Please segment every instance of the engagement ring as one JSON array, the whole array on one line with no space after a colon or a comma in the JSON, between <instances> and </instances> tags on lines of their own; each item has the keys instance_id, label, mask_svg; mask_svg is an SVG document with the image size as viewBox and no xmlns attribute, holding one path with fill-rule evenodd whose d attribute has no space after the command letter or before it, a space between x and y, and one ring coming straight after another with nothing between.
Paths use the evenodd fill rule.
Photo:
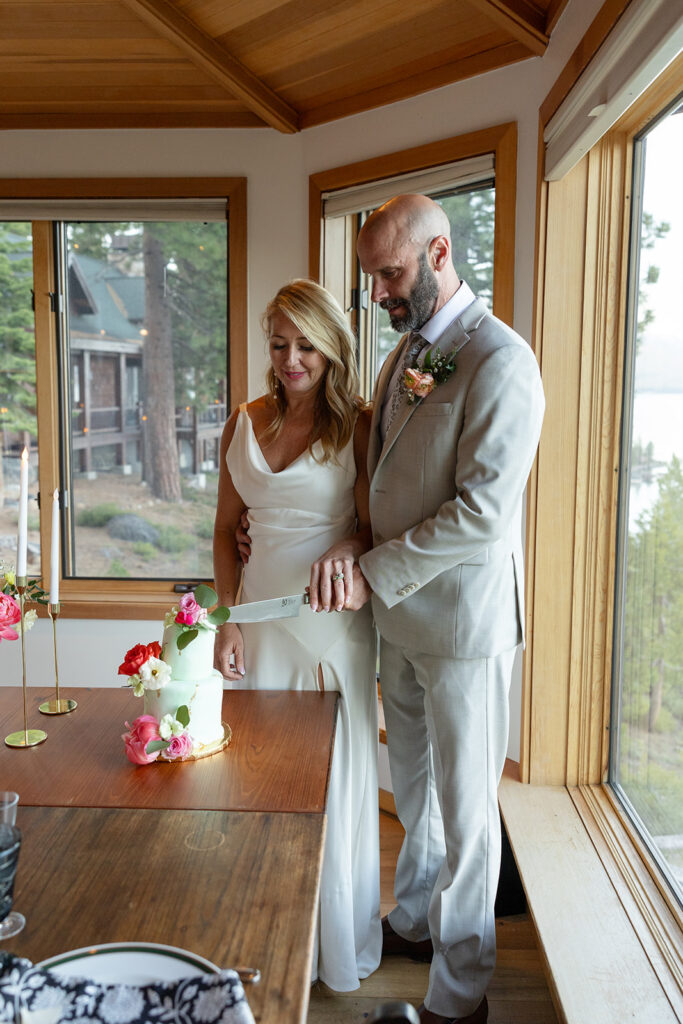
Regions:
<instances>
[{"instance_id":1,"label":"engagement ring","mask_svg":"<svg viewBox=\"0 0 683 1024\"><path fill-rule=\"evenodd\" d=\"M332 580L336 582L336 581L340 581L345 579L344 573L343 572L339 572L332 575Z\"/></svg>"}]
</instances>

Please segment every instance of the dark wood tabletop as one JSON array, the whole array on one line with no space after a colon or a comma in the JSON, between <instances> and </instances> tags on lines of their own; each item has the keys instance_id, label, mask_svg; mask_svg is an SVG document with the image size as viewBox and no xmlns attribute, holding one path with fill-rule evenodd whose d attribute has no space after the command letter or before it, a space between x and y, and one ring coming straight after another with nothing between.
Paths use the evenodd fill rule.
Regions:
<instances>
[{"instance_id":1,"label":"dark wood tabletop","mask_svg":"<svg viewBox=\"0 0 683 1024\"><path fill-rule=\"evenodd\" d=\"M206 957L219 967L254 966L261 970L261 981L244 989L256 1021L265 1024L305 1024L325 820L324 815L245 812L20 807L17 820L23 836L13 907L26 916L26 929L2 946L37 963L58 953L108 942L146 941L179 947Z\"/></svg>"},{"instance_id":2,"label":"dark wood tabletop","mask_svg":"<svg viewBox=\"0 0 683 1024\"><path fill-rule=\"evenodd\" d=\"M126 760L121 736L126 724L142 712L141 701L122 688L64 688L60 696L76 698L79 707L70 715L42 716L37 704L55 694L38 687L28 689L28 728L42 728L49 734L43 744L30 748L9 748L1 740L24 726L22 693L19 687L0 687L0 777L3 787L21 794L17 822L23 834L14 904L26 917L27 926L6 948L35 962L65 951L104 943L146 941L181 947L204 956L220 967L244 965L260 969L262 981L246 990L257 1023L305 1024L325 827L325 807L338 693L263 691L225 691L222 719L230 725L234 736L226 750L198 761L134 766Z\"/></svg>"},{"instance_id":3,"label":"dark wood tabletop","mask_svg":"<svg viewBox=\"0 0 683 1024\"><path fill-rule=\"evenodd\" d=\"M196 761L135 766L126 759L121 736L129 722L142 713L142 701L127 688L61 688L60 696L76 698L79 707L68 715L46 716L37 712L39 702L54 696L54 690L28 687L28 726L47 731L47 741L33 748L9 748L3 743L5 735L23 728L23 705L20 687L0 687L0 776L3 788L18 791L23 805L54 806L163 808L301 812L324 812L338 693L231 690L224 693L223 719L232 729L232 739L226 751Z\"/></svg>"}]
</instances>

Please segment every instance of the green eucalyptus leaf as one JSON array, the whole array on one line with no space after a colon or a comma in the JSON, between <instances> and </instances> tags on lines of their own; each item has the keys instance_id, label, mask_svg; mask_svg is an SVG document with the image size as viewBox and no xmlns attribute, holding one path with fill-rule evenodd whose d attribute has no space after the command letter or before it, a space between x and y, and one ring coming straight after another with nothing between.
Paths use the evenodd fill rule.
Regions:
<instances>
[{"instance_id":1,"label":"green eucalyptus leaf","mask_svg":"<svg viewBox=\"0 0 683 1024\"><path fill-rule=\"evenodd\" d=\"M197 603L204 608L209 608L217 603L217 594L213 589L205 584L201 584L194 590L194 596Z\"/></svg>"},{"instance_id":2,"label":"green eucalyptus leaf","mask_svg":"<svg viewBox=\"0 0 683 1024\"><path fill-rule=\"evenodd\" d=\"M189 724L189 711L187 705L182 705L177 709L175 717L185 729Z\"/></svg>"},{"instance_id":3,"label":"green eucalyptus leaf","mask_svg":"<svg viewBox=\"0 0 683 1024\"><path fill-rule=\"evenodd\" d=\"M145 753L149 754L164 750L169 746L169 742L162 740L152 740L147 743L145 749Z\"/></svg>"},{"instance_id":4,"label":"green eucalyptus leaf","mask_svg":"<svg viewBox=\"0 0 683 1024\"><path fill-rule=\"evenodd\" d=\"M207 615L207 621L213 625L220 626L229 619L230 613L228 607L220 606Z\"/></svg>"},{"instance_id":5,"label":"green eucalyptus leaf","mask_svg":"<svg viewBox=\"0 0 683 1024\"><path fill-rule=\"evenodd\" d=\"M194 628L182 632L177 639L177 646L179 651L181 651L198 636L198 629Z\"/></svg>"}]
</instances>

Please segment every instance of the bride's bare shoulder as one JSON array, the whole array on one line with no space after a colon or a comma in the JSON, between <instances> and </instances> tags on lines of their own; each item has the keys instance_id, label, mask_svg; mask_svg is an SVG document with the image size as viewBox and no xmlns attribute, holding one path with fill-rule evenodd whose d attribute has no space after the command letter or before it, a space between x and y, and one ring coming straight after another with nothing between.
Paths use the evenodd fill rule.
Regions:
<instances>
[{"instance_id":1,"label":"bride's bare shoulder","mask_svg":"<svg viewBox=\"0 0 683 1024\"><path fill-rule=\"evenodd\" d=\"M272 403L268 396L264 395L247 404L247 411L255 431L258 434L265 430L269 426L273 419L274 411Z\"/></svg>"}]
</instances>

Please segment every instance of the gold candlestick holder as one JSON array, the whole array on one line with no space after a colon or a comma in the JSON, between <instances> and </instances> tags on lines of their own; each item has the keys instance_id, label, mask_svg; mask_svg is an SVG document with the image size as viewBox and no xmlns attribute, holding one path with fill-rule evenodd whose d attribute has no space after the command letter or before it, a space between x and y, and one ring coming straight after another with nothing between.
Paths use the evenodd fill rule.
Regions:
<instances>
[{"instance_id":1,"label":"gold candlestick holder","mask_svg":"<svg viewBox=\"0 0 683 1024\"><path fill-rule=\"evenodd\" d=\"M16 578L16 585L19 596L21 621L22 682L24 729L9 734L5 739L5 744L11 747L18 748L32 747L45 741L48 735L45 731L37 729L28 729L27 696L25 642L24 613L24 596L27 580L24 576Z\"/></svg>"},{"instance_id":2,"label":"gold candlestick holder","mask_svg":"<svg viewBox=\"0 0 683 1024\"><path fill-rule=\"evenodd\" d=\"M55 698L44 702L40 704L38 709L42 714L51 715L57 715L71 713L77 706L77 701L72 699L61 699L59 688L58 658L57 647L56 622L60 612L60 604L48 603L48 613L52 621L54 654L55 684L56 689Z\"/></svg>"}]
</instances>

